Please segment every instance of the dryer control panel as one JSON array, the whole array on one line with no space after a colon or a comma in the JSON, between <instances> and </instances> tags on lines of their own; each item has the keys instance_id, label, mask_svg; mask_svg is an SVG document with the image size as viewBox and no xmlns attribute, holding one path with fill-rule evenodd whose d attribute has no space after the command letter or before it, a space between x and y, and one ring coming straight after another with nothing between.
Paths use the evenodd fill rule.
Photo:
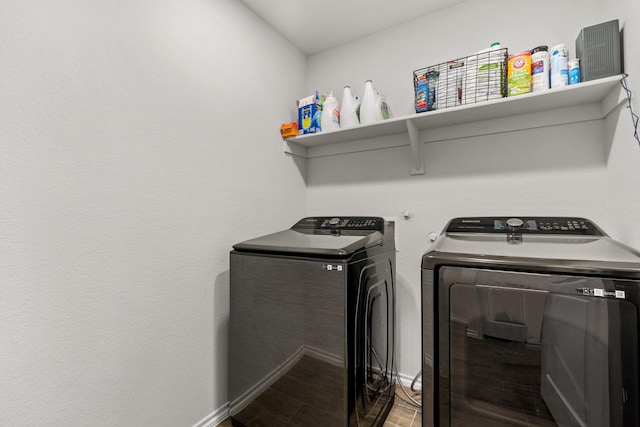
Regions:
<instances>
[{"instance_id":1,"label":"dryer control panel","mask_svg":"<svg viewBox=\"0 0 640 427\"><path fill-rule=\"evenodd\" d=\"M588 219L576 217L522 217L473 217L455 218L449 222L446 228L446 232L453 233L510 233L533 234L550 234L606 236L606 235L598 226Z\"/></svg>"}]
</instances>

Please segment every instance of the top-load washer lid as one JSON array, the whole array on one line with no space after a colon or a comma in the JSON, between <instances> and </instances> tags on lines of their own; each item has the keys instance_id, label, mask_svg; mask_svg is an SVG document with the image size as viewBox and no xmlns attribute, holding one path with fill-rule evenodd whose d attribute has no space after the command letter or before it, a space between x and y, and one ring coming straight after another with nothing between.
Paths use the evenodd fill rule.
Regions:
<instances>
[{"instance_id":1,"label":"top-load washer lid","mask_svg":"<svg viewBox=\"0 0 640 427\"><path fill-rule=\"evenodd\" d=\"M285 254L296 254L337 257L347 257L359 251L383 244L386 240L393 239L393 236L385 236L388 230L384 219L379 217L308 217L299 221L289 229L242 242L233 246L234 250L244 252L276 253Z\"/></svg>"},{"instance_id":2,"label":"top-load washer lid","mask_svg":"<svg viewBox=\"0 0 640 427\"><path fill-rule=\"evenodd\" d=\"M433 269L436 265L448 264L511 268L524 268L539 271L555 271L578 272L589 274L609 274L616 275L622 273L626 276L640 277L640 252L612 239L590 220L584 218L562 217L470 217L466 218L456 218L450 221L441 235L423 257L422 266L426 269Z\"/></svg>"}]
</instances>

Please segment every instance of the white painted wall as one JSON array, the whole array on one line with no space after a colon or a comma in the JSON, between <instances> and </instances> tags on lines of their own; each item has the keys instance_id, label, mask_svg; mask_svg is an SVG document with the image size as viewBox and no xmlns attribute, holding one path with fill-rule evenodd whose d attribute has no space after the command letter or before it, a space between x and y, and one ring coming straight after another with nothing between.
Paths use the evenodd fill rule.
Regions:
<instances>
[{"instance_id":1,"label":"white painted wall","mask_svg":"<svg viewBox=\"0 0 640 427\"><path fill-rule=\"evenodd\" d=\"M440 230L455 215L528 214L583 215L592 218L617 238L640 247L637 223L638 154L626 109L603 121L428 144L425 148L426 175L410 176L407 147L309 160L306 190L304 163L283 154L277 124L292 119L292 100L315 89L340 91L345 83L361 93L364 80L370 78L385 92L396 116L412 112L412 70L470 53L498 40L515 52L540 44L572 43L580 27L624 16L627 64L632 88L638 88L639 58L629 53L639 44L640 8L634 0L588 1L581 4L539 1L539 14L516 17L512 2L497 0L468 3L308 58L305 80L305 57L234 0L78 1L48 2L5 0L0 7L0 262L0 425L194 425L226 404L226 331L228 315L228 252L232 243L287 227L306 214L352 214L398 216L408 208L415 216L398 224L399 369L410 376L419 370L420 257L428 247L427 233Z\"/></svg>"},{"instance_id":2,"label":"white painted wall","mask_svg":"<svg viewBox=\"0 0 640 427\"><path fill-rule=\"evenodd\" d=\"M425 175L409 175L410 153L408 146L359 153L315 158L308 161L307 209L309 214L374 215L398 217L407 209L415 215L408 221L401 219L397 227L398 259L397 317L399 373L412 377L420 370L420 257L429 247L428 233L440 232L449 219L456 216L491 215L553 215L584 216L593 220L615 237L640 248L640 229L636 218L640 203L637 195L640 161L640 150L631 137L632 131L629 118L617 110L606 120L425 144ZM413 113L412 70L471 54L498 40L513 53L544 44L566 43L574 56L575 38L581 28L624 16L631 40L627 45L627 53L637 46L640 9L636 2L621 1L617 7L603 7L613 2L590 0L579 4L542 0L523 14L510 0L490 0L481 2L469 1L436 14L420 18L367 38L308 57L307 90L332 90L341 95L343 86L348 83L361 96L365 79L373 79L375 85L385 93L395 117ZM640 73L638 60L627 61L627 70L637 83ZM404 135L387 138L408 138Z\"/></svg>"},{"instance_id":3,"label":"white painted wall","mask_svg":"<svg viewBox=\"0 0 640 427\"><path fill-rule=\"evenodd\" d=\"M607 189L610 219L608 230L615 237L637 248L640 248L640 221L638 215L640 203L640 142L634 139L631 113L626 102L617 115L612 115L607 119L608 133L610 137L608 141L609 147L607 167L608 175L608 185ZM607 15L619 17L624 26L624 46L625 72L630 75L627 80L628 86L633 94L632 107L636 115L640 115L640 65L640 57L637 52L640 45L640 3L630 0L618 0L605 2Z\"/></svg>"},{"instance_id":4,"label":"white painted wall","mask_svg":"<svg viewBox=\"0 0 640 427\"><path fill-rule=\"evenodd\" d=\"M293 101L304 92L305 57L235 0L124 0L64 1L6 0L0 3L0 330L0 426L191 426L227 403L226 332L228 317L228 253L233 243L291 225L305 214L304 168L283 155L278 123L292 119Z\"/></svg>"}]
</instances>

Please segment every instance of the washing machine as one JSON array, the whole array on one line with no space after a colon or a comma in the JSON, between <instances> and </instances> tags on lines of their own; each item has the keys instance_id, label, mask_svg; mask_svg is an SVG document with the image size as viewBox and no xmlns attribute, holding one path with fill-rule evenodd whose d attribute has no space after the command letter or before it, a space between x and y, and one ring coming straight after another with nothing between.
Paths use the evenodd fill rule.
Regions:
<instances>
[{"instance_id":1,"label":"washing machine","mask_svg":"<svg viewBox=\"0 0 640 427\"><path fill-rule=\"evenodd\" d=\"M589 219L560 217L471 217L452 219L422 259L423 426L547 426L630 427L640 425L638 309L640 305L640 252L614 240Z\"/></svg>"},{"instance_id":2,"label":"washing machine","mask_svg":"<svg viewBox=\"0 0 640 427\"><path fill-rule=\"evenodd\" d=\"M394 224L379 217L308 217L300 220L289 229L235 244L230 257L229 378L230 413L233 426L381 426L394 402L394 383L395 255Z\"/></svg>"}]
</instances>

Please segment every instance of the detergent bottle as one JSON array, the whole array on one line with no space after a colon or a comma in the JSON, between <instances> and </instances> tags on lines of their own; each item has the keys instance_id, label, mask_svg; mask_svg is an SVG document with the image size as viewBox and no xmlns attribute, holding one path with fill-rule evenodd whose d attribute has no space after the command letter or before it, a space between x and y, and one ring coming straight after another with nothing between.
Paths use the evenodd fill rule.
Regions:
<instances>
[{"instance_id":1,"label":"detergent bottle","mask_svg":"<svg viewBox=\"0 0 640 427\"><path fill-rule=\"evenodd\" d=\"M340 128L340 112L338 102L331 91L324 101L323 108L320 120L321 130L324 132L329 131L336 130Z\"/></svg>"},{"instance_id":2,"label":"detergent bottle","mask_svg":"<svg viewBox=\"0 0 640 427\"><path fill-rule=\"evenodd\" d=\"M381 106L382 98L380 92L375 90L373 86L372 80L366 80L360 111L360 124L371 124L384 119L382 113L380 106Z\"/></svg>"},{"instance_id":3,"label":"detergent bottle","mask_svg":"<svg viewBox=\"0 0 640 427\"><path fill-rule=\"evenodd\" d=\"M347 85L344 88L342 101L342 105L340 111L340 128L346 128L360 125L358 114L360 105L358 97L353 95L351 91L351 87Z\"/></svg>"}]
</instances>

